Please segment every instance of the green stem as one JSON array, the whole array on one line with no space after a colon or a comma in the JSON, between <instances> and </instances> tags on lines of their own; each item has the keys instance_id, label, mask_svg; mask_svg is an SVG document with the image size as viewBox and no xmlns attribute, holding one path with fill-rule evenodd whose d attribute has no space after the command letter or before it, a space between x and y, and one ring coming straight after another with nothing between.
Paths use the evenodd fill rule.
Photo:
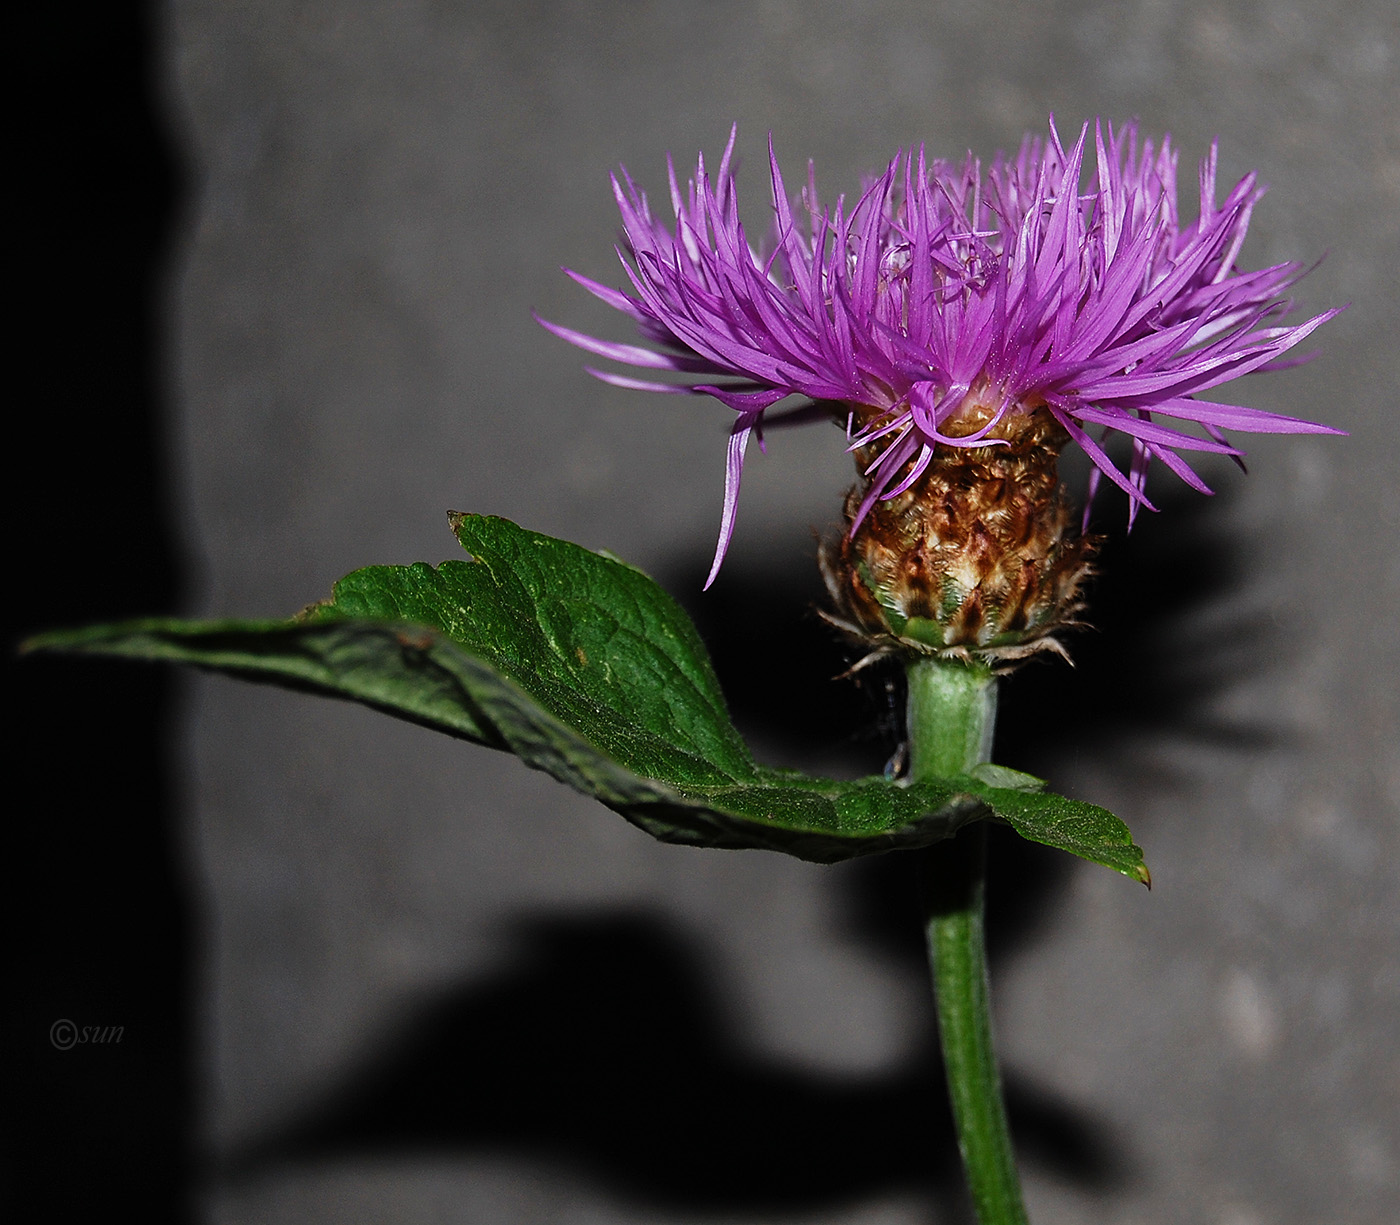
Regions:
<instances>
[{"instance_id":1,"label":"green stem","mask_svg":"<svg viewBox=\"0 0 1400 1225\"><path fill-rule=\"evenodd\" d=\"M980 1225L1026 1225L1027 1219L1002 1097L1000 1078L992 1042L984 929L985 823L979 821L925 852L924 902L928 953L933 976L944 1065L963 1164ZM990 758L996 703L995 677L984 667L921 658L908 667L908 725L911 777L916 781L960 774Z\"/></svg>"}]
</instances>

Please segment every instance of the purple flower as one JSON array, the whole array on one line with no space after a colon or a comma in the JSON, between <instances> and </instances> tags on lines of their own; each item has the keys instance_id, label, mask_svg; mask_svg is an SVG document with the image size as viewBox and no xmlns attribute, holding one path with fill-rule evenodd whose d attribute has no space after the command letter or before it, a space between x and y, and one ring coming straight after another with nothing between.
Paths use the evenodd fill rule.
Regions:
<instances>
[{"instance_id":1,"label":"purple flower","mask_svg":"<svg viewBox=\"0 0 1400 1225\"><path fill-rule=\"evenodd\" d=\"M632 318L647 346L609 342L542 320L551 332L593 354L642 369L698 376L696 382L663 382L592 370L600 379L625 388L711 395L733 410L721 531L709 585L732 537L745 447L774 404L795 394L813 401L785 418L835 414L845 420L850 449L866 448L868 486L853 529L877 499L895 497L917 481L941 447L999 446L998 429L1006 415L1044 410L1090 455L1096 470L1128 492L1131 518L1144 505L1148 464L1155 457L1191 487L1210 492L1180 452L1239 454L1225 432L1336 433L1319 423L1197 397L1239 375L1288 364L1278 360L1337 310L1285 327L1291 304L1283 294L1305 271L1295 262L1243 273L1235 265L1260 188L1250 173L1216 204L1216 146L1201 163L1198 217L1186 224L1178 218L1175 150L1139 140L1136 125L1094 130L1093 166L1083 187L1089 127L1066 152L1051 121L1048 141L1027 137L1015 159L998 155L987 172L971 155L960 165L900 151L854 205L820 206L812 171L797 198L790 196L769 142L774 224L768 242L755 250L739 220L732 166L734 131L713 181L702 158L683 192L668 157L672 221L659 219L626 171L612 180L625 231L620 254L632 294L568 272L591 293ZM1101 445L1115 431L1131 437L1131 459L1123 471Z\"/></svg>"}]
</instances>

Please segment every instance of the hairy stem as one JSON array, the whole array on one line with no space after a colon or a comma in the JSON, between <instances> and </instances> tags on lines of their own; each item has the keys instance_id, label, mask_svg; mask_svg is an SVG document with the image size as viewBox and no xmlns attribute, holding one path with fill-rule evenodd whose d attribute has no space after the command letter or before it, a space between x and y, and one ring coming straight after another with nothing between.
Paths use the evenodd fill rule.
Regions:
<instances>
[{"instance_id":1,"label":"hairy stem","mask_svg":"<svg viewBox=\"0 0 1400 1225\"><path fill-rule=\"evenodd\" d=\"M928 954L933 977L943 1057L960 1152L980 1225L1025 1225L1027 1219L1002 1097L1000 1077L992 1042L984 928L986 823L978 822L963 829L955 838L927 849L924 864L924 908ZM957 775L990 758L996 703L995 679L987 668L924 658L908 668L908 726L911 775L915 781Z\"/></svg>"}]
</instances>

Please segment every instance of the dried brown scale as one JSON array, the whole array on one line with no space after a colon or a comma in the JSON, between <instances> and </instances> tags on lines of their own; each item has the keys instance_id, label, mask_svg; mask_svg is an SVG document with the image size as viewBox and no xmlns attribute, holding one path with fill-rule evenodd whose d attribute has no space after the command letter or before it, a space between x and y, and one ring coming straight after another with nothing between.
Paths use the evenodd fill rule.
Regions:
<instances>
[{"instance_id":1,"label":"dried brown scale","mask_svg":"<svg viewBox=\"0 0 1400 1225\"><path fill-rule=\"evenodd\" d=\"M1078 534L1074 513L1058 481L1057 455L1069 437L1046 411L1010 412L991 434L1006 445L965 448L942 446L918 482L893 499L876 501L859 528L823 545L821 566L841 618L832 619L868 646L871 657L897 651L981 659L1000 666L1045 649L1065 653L1056 635L1077 625L1083 587L1091 572L1096 540ZM844 508L847 525L853 522L869 484L864 482L848 492ZM879 453L878 446L857 452L857 467L864 472ZM967 433L979 427L976 410L957 423Z\"/></svg>"}]
</instances>

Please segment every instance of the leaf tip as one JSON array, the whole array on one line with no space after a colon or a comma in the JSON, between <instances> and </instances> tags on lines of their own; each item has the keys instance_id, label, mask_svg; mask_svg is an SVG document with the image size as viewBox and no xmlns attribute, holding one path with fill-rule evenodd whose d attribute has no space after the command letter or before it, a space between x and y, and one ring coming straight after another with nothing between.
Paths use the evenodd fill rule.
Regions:
<instances>
[{"instance_id":1,"label":"leaf tip","mask_svg":"<svg viewBox=\"0 0 1400 1225\"><path fill-rule=\"evenodd\" d=\"M90 636L90 630L106 628L101 626L64 629L50 629L35 633L15 644L14 649L15 656L22 657L44 653L78 653L84 649L84 640Z\"/></svg>"},{"instance_id":2,"label":"leaf tip","mask_svg":"<svg viewBox=\"0 0 1400 1225\"><path fill-rule=\"evenodd\" d=\"M468 545L463 534L468 530L471 520L483 518L468 512L448 510L447 515L450 528L460 545L467 554L468 561L473 563L479 560Z\"/></svg>"},{"instance_id":3,"label":"leaf tip","mask_svg":"<svg viewBox=\"0 0 1400 1225\"><path fill-rule=\"evenodd\" d=\"M48 645L47 640L51 637L51 633L41 633L22 640L15 646L15 655L23 657L44 650Z\"/></svg>"},{"instance_id":4,"label":"leaf tip","mask_svg":"<svg viewBox=\"0 0 1400 1225\"><path fill-rule=\"evenodd\" d=\"M1138 865L1132 872L1132 876L1139 881L1151 892L1152 887L1152 880L1150 871L1144 861Z\"/></svg>"}]
</instances>

